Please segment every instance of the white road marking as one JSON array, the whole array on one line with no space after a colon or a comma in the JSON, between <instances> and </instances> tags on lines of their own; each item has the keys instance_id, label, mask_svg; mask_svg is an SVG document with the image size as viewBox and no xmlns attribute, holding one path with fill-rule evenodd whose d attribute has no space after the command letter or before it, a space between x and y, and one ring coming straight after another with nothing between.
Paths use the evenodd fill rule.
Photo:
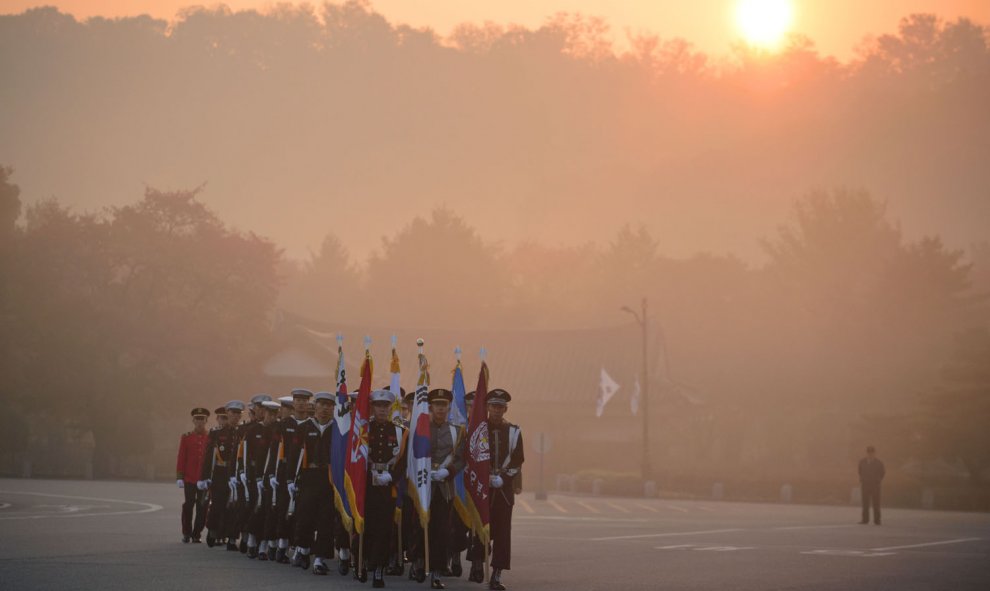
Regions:
<instances>
[{"instance_id":1,"label":"white road marking","mask_svg":"<svg viewBox=\"0 0 990 591\"><path fill-rule=\"evenodd\" d=\"M600 510L582 501L575 500L576 503L590 512L598 514Z\"/></svg>"},{"instance_id":2,"label":"white road marking","mask_svg":"<svg viewBox=\"0 0 990 591\"><path fill-rule=\"evenodd\" d=\"M684 513L688 513L688 509L681 507L673 505L665 505L666 508Z\"/></svg>"},{"instance_id":3,"label":"white road marking","mask_svg":"<svg viewBox=\"0 0 990 591\"><path fill-rule=\"evenodd\" d=\"M610 502L606 502L605 504L610 507L623 513L630 513L629 509L620 505Z\"/></svg>"},{"instance_id":4,"label":"white road marking","mask_svg":"<svg viewBox=\"0 0 990 591\"><path fill-rule=\"evenodd\" d=\"M719 533L724 533L742 531L740 528L732 528L728 529L708 530L702 530L682 532L671 532L650 534L646 534L619 536L599 537L589 539L592 541L606 541L630 539L636 539L660 537L666 537L692 535L699 535Z\"/></svg>"},{"instance_id":5,"label":"white road marking","mask_svg":"<svg viewBox=\"0 0 990 591\"><path fill-rule=\"evenodd\" d=\"M126 504L143 506L145 508L139 510L92 513L72 513L29 515L13 515L0 517L0 520L59 518L72 518L97 516L101 517L119 515L149 513L162 510L163 506L151 503L114 499L85 497L35 492L0 490L0 494L27 495L56 498Z\"/></svg>"},{"instance_id":6,"label":"white road marking","mask_svg":"<svg viewBox=\"0 0 990 591\"><path fill-rule=\"evenodd\" d=\"M12 506L10 503L0 503L0 510L8 508Z\"/></svg>"},{"instance_id":7,"label":"white road marking","mask_svg":"<svg viewBox=\"0 0 990 591\"><path fill-rule=\"evenodd\" d=\"M548 499L548 503L558 511L562 513L568 513L568 510L561 505L555 501L551 499Z\"/></svg>"},{"instance_id":8,"label":"white road marking","mask_svg":"<svg viewBox=\"0 0 990 591\"><path fill-rule=\"evenodd\" d=\"M654 513L658 513L659 511L657 508L647 505L639 503L636 503L636 506L645 509Z\"/></svg>"},{"instance_id":9,"label":"white road marking","mask_svg":"<svg viewBox=\"0 0 990 591\"><path fill-rule=\"evenodd\" d=\"M716 509L703 505L694 505L696 508L706 512L714 512L715 510Z\"/></svg>"},{"instance_id":10,"label":"white road marking","mask_svg":"<svg viewBox=\"0 0 990 591\"><path fill-rule=\"evenodd\" d=\"M656 545L655 549L668 550L673 550L693 548L696 545L692 544L683 544L679 545L657 546Z\"/></svg>"},{"instance_id":11,"label":"white road marking","mask_svg":"<svg viewBox=\"0 0 990 591\"><path fill-rule=\"evenodd\" d=\"M891 552L887 553L879 552L871 552L855 550L825 549L821 550L803 551L802 554L813 555L847 556L856 557L874 557L895 555L896 553Z\"/></svg>"},{"instance_id":12,"label":"white road marking","mask_svg":"<svg viewBox=\"0 0 990 591\"><path fill-rule=\"evenodd\" d=\"M531 514L535 513L534 509L524 500L522 498L518 498L518 500L521 505L527 512Z\"/></svg>"},{"instance_id":13,"label":"white road marking","mask_svg":"<svg viewBox=\"0 0 990 591\"><path fill-rule=\"evenodd\" d=\"M789 530L823 529L857 527L856 524L835 524L831 525L820 525L775 527L771 529L782 531Z\"/></svg>"},{"instance_id":14,"label":"white road marking","mask_svg":"<svg viewBox=\"0 0 990 591\"><path fill-rule=\"evenodd\" d=\"M705 547L700 547L694 548L694 550L701 551L707 551L724 552L744 550L753 549L754 547L721 546L707 546Z\"/></svg>"},{"instance_id":15,"label":"white road marking","mask_svg":"<svg viewBox=\"0 0 990 591\"><path fill-rule=\"evenodd\" d=\"M981 538L963 538L961 539L957 539L925 543L886 547L876 548L870 549L875 552L882 552L891 550L916 548L952 544L968 542L981 540Z\"/></svg>"}]
</instances>

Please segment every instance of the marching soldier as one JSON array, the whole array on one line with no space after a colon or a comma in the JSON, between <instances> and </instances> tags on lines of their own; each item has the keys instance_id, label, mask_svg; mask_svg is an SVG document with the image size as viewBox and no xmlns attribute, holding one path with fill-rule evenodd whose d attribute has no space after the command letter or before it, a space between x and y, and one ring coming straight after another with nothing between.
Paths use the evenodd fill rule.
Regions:
<instances>
[{"instance_id":1,"label":"marching soldier","mask_svg":"<svg viewBox=\"0 0 990 591\"><path fill-rule=\"evenodd\" d=\"M247 493L243 519L248 559L260 558L259 551L264 554L263 560L267 559L267 541L264 537L264 529L267 505L263 502L266 496L270 499L270 495L266 495L264 472L270 460L269 455L275 416L280 406L278 402L272 402L270 396L263 394L253 397L251 411L255 420L245 428L242 444L241 480Z\"/></svg>"},{"instance_id":2,"label":"marching soldier","mask_svg":"<svg viewBox=\"0 0 990 591\"><path fill-rule=\"evenodd\" d=\"M181 514L182 542L187 543L191 541L195 543L201 543L201 533L205 523L205 509L202 502L205 492L199 489L197 483L202 471L202 465L209 435L206 428L209 410L202 408L194 408L191 412L194 429L181 436L177 460L177 486L183 489L184 497ZM195 508L195 524L193 520L193 512Z\"/></svg>"},{"instance_id":3,"label":"marching soldier","mask_svg":"<svg viewBox=\"0 0 990 591\"><path fill-rule=\"evenodd\" d=\"M332 441L332 423L335 405L335 395L329 392L319 392L314 395L316 412L314 419L300 425L303 442L303 463L297 482L298 491L296 529L296 554L292 562L305 570L309 567L311 550L315 560L313 564L313 574L325 575L330 571L325 563L333 554L334 525L336 518L329 473Z\"/></svg>"},{"instance_id":4,"label":"marching soldier","mask_svg":"<svg viewBox=\"0 0 990 591\"><path fill-rule=\"evenodd\" d=\"M368 569L373 571L372 587L377 588L385 587L384 570L387 565L394 519L395 499L393 495L394 484L405 475L404 427L392 423L390 416L391 408L396 396L388 390L377 390L371 393L371 420L368 427L368 476L365 500L365 524L364 543Z\"/></svg>"},{"instance_id":5,"label":"marching soldier","mask_svg":"<svg viewBox=\"0 0 990 591\"><path fill-rule=\"evenodd\" d=\"M226 408L223 406L217 408L214 412L216 421L216 425L210 431L222 428L227 424Z\"/></svg>"},{"instance_id":6,"label":"marching soldier","mask_svg":"<svg viewBox=\"0 0 990 591\"><path fill-rule=\"evenodd\" d=\"M449 545L450 555L450 574L455 577L461 577L463 570L461 562L461 553L468 549L471 538L470 524L466 524L460 516L455 514L451 519L451 541ZM471 391L466 394L464 398L466 406L466 416L470 418L475 392Z\"/></svg>"},{"instance_id":7,"label":"marching soldier","mask_svg":"<svg viewBox=\"0 0 990 591\"><path fill-rule=\"evenodd\" d=\"M309 421L307 414L307 405L314 393L305 389L296 389L291 392L293 403L293 416L283 421L280 427L280 440L277 458L276 472L271 483L279 493L276 499L278 549L276 553L276 562L287 564L291 562L287 550L294 539L294 526L293 513L297 491L296 480L301 468L303 440L302 424Z\"/></svg>"},{"instance_id":8,"label":"marching soldier","mask_svg":"<svg viewBox=\"0 0 990 591\"><path fill-rule=\"evenodd\" d=\"M232 401L227 404L228 418L227 428L232 430L232 441L225 454L225 458L229 471L228 485L230 492L223 520L223 529L224 535L227 539L226 547L227 551L239 551L237 542L240 532L240 520L244 501L238 469L240 460L240 447L246 425L241 423L241 418L246 406L242 401ZM242 544L246 553L246 539Z\"/></svg>"},{"instance_id":9,"label":"marching soldier","mask_svg":"<svg viewBox=\"0 0 990 591\"><path fill-rule=\"evenodd\" d=\"M209 506L206 523L207 531L207 546L212 547L223 535L223 526L226 509L230 494L229 476L234 467L227 462L233 458L232 448L235 444L235 434L231 424L239 421L243 404L239 401L232 401L222 407L223 413L217 413L218 427L210 432L204 458L200 480L197 484L198 490L209 491Z\"/></svg>"},{"instance_id":10,"label":"marching soldier","mask_svg":"<svg viewBox=\"0 0 990 591\"><path fill-rule=\"evenodd\" d=\"M268 561L275 561L277 557L279 517L280 513L277 508L282 499L288 495L283 482L279 488L276 476L280 445L282 439L281 432L284 421L290 418L293 412L293 396L283 396L278 399L278 417L273 426L268 459L263 477L270 492L269 503L266 517L264 537L267 541Z\"/></svg>"},{"instance_id":11,"label":"marching soldier","mask_svg":"<svg viewBox=\"0 0 990 591\"><path fill-rule=\"evenodd\" d=\"M454 493L452 477L464 467L464 459L460 449L459 429L448 422L452 392L446 389L433 389L428 395L430 414L430 430L432 465L430 476L432 483L429 526L429 565L425 565L431 571L431 589L444 589L445 587L440 578L447 565L451 513ZM424 567L422 528L417 526L418 534L416 540L417 569Z\"/></svg>"},{"instance_id":12,"label":"marching soldier","mask_svg":"<svg viewBox=\"0 0 990 591\"><path fill-rule=\"evenodd\" d=\"M501 580L502 571L510 569L511 547L511 519L516 491L521 488L520 470L524 460L521 428L503 420L511 397L504 389L493 389L487 395L487 426L491 458L490 481L490 525L492 549L492 572L488 588L495 591L502 591L506 589ZM477 547L473 548L471 581L483 582L482 560Z\"/></svg>"}]
</instances>

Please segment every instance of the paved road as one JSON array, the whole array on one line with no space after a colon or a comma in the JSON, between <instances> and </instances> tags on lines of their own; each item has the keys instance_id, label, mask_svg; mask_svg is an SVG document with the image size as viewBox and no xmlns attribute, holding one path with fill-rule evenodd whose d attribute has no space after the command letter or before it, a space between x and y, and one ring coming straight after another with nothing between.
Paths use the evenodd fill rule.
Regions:
<instances>
[{"instance_id":1,"label":"paved road","mask_svg":"<svg viewBox=\"0 0 990 591\"><path fill-rule=\"evenodd\" d=\"M516 509L513 569L504 579L512 590L552 589L817 590L990 590L990 515L888 509L883 526L859 526L856 508L600 498L555 495L546 503L526 494ZM250 561L238 553L179 543L178 510L182 494L173 485L125 482L0 480L0 588L7 590L36 589L165 590L214 589L370 589L347 577L317 577L283 565ZM448 579L448 590L484 589L463 579ZM404 579L388 579L389 588L428 589Z\"/></svg>"}]
</instances>

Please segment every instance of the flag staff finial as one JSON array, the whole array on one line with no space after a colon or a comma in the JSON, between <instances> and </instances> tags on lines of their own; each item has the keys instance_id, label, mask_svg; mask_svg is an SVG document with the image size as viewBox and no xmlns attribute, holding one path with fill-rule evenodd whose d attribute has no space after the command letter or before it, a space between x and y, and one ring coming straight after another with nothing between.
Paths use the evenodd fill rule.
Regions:
<instances>
[{"instance_id":1,"label":"flag staff finial","mask_svg":"<svg viewBox=\"0 0 990 591\"><path fill-rule=\"evenodd\" d=\"M338 332L336 336L336 340L339 348L340 346L341 348L344 338L343 334Z\"/></svg>"},{"instance_id":2,"label":"flag staff finial","mask_svg":"<svg viewBox=\"0 0 990 591\"><path fill-rule=\"evenodd\" d=\"M366 350L370 349L370 348L372 341L370 335L366 335L364 338L364 345Z\"/></svg>"},{"instance_id":3,"label":"flag staff finial","mask_svg":"<svg viewBox=\"0 0 990 591\"><path fill-rule=\"evenodd\" d=\"M482 362L486 361L487 354L487 350L483 345L480 350L480 357Z\"/></svg>"},{"instance_id":4,"label":"flag staff finial","mask_svg":"<svg viewBox=\"0 0 990 591\"><path fill-rule=\"evenodd\" d=\"M458 362L462 360L461 359L462 350L460 346L456 346L454 350L455 357Z\"/></svg>"},{"instance_id":5,"label":"flag staff finial","mask_svg":"<svg viewBox=\"0 0 990 591\"><path fill-rule=\"evenodd\" d=\"M423 348L425 343L424 339L420 338L418 338L416 342L418 349L418 351L421 355L423 352Z\"/></svg>"},{"instance_id":6,"label":"flag staff finial","mask_svg":"<svg viewBox=\"0 0 990 591\"><path fill-rule=\"evenodd\" d=\"M397 336L393 334L391 337L391 345L392 349L395 349L397 345Z\"/></svg>"}]
</instances>

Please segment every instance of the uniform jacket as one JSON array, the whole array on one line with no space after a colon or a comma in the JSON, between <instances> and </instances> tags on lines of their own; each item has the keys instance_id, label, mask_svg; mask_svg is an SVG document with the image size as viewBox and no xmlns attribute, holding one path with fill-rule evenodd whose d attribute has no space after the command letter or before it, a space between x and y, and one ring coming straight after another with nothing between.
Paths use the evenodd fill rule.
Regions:
<instances>
[{"instance_id":1,"label":"uniform jacket","mask_svg":"<svg viewBox=\"0 0 990 591\"><path fill-rule=\"evenodd\" d=\"M177 457L176 478L190 482L194 482L198 480L202 472L203 459L207 448L209 433L204 431L200 434L191 431L181 435Z\"/></svg>"},{"instance_id":2,"label":"uniform jacket","mask_svg":"<svg viewBox=\"0 0 990 591\"><path fill-rule=\"evenodd\" d=\"M306 425L311 422L309 418L298 420L294 417L288 417L281 422L280 431L280 444L278 454L277 477L279 482L287 482L295 480L297 474L297 470L300 466L299 461L304 442L303 438Z\"/></svg>"},{"instance_id":3,"label":"uniform jacket","mask_svg":"<svg viewBox=\"0 0 990 591\"><path fill-rule=\"evenodd\" d=\"M439 424L430 419L432 464L434 471L442 467L448 470L448 476L444 481L433 482L433 493L442 495L446 501L452 501L454 493L453 480L454 476L464 468L465 462L463 451L463 431L446 422Z\"/></svg>"},{"instance_id":4,"label":"uniform jacket","mask_svg":"<svg viewBox=\"0 0 990 591\"><path fill-rule=\"evenodd\" d=\"M489 448L491 455L491 474L501 476L503 480L503 486L499 489L494 489L493 496L500 493L510 505L514 505L515 487L517 478L521 479L520 470L524 460L522 435L519 426L503 421L499 427L495 427L492 423L488 422Z\"/></svg>"},{"instance_id":5,"label":"uniform jacket","mask_svg":"<svg viewBox=\"0 0 990 591\"><path fill-rule=\"evenodd\" d=\"M304 469L311 468L327 469L330 464L332 440L332 430L333 420L328 421L325 425L321 425L314 419L299 426L306 455Z\"/></svg>"},{"instance_id":6,"label":"uniform jacket","mask_svg":"<svg viewBox=\"0 0 990 591\"><path fill-rule=\"evenodd\" d=\"M368 466L368 487L372 487L372 477L371 472L380 466L387 465L387 470L391 473L393 485L406 475L405 448L405 430L402 426L396 425L390 421L384 422L370 420L368 424L369 435L368 444L369 451Z\"/></svg>"},{"instance_id":7,"label":"uniform jacket","mask_svg":"<svg viewBox=\"0 0 990 591\"><path fill-rule=\"evenodd\" d=\"M246 476L250 482L262 478L266 471L266 464L271 464L270 453L270 446L274 430L274 424L266 425L260 421L249 424L244 433L242 453L247 457L242 462Z\"/></svg>"},{"instance_id":8,"label":"uniform jacket","mask_svg":"<svg viewBox=\"0 0 990 591\"><path fill-rule=\"evenodd\" d=\"M209 432L207 444L202 463L201 480L213 479L216 471L221 469L221 476L225 477L228 473L228 460L234 457L235 435L233 427L227 426L222 428L215 428ZM233 470L232 463L229 469Z\"/></svg>"}]
</instances>

